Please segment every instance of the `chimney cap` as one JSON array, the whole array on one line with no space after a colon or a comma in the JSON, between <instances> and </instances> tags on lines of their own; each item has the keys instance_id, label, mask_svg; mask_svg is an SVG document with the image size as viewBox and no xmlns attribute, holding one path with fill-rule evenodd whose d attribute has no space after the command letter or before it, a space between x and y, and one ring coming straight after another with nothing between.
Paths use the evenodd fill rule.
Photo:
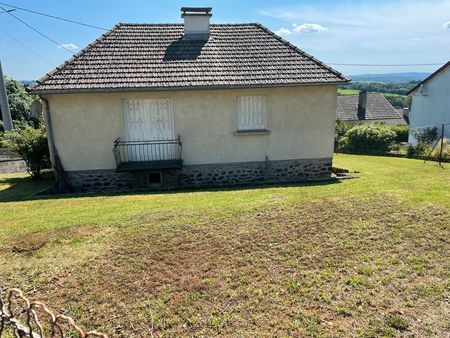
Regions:
<instances>
[{"instance_id":1,"label":"chimney cap","mask_svg":"<svg viewBox=\"0 0 450 338\"><path fill-rule=\"evenodd\" d=\"M186 16L212 16L211 11L212 11L212 7L181 7L181 11L183 12L181 16L183 17Z\"/></svg>"}]
</instances>

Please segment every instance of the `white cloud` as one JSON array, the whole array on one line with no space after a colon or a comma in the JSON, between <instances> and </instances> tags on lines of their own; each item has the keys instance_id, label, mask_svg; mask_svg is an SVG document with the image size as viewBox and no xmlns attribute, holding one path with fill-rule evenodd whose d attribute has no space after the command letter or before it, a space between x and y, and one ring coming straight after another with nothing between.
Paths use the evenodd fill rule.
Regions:
<instances>
[{"instance_id":1,"label":"white cloud","mask_svg":"<svg viewBox=\"0 0 450 338\"><path fill-rule=\"evenodd\" d=\"M299 25L298 25L294 23L293 26L293 31L297 32L306 33L324 32L328 30L329 29L319 24L313 23L307 23Z\"/></svg>"},{"instance_id":2,"label":"white cloud","mask_svg":"<svg viewBox=\"0 0 450 338\"><path fill-rule=\"evenodd\" d=\"M70 50L74 50L79 49L79 47L72 43L69 43L65 44L60 44L62 45L58 48L65 48Z\"/></svg>"},{"instance_id":3,"label":"white cloud","mask_svg":"<svg viewBox=\"0 0 450 338\"><path fill-rule=\"evenodd\" d=\"M405 56L408 51L412 56L417 52L423 53L429 48L440 52L434 54L434 59L441 59L446 60L450 51L450 36L441 28L450 29L450 23L447 16L450 11L450 0L434 0L432 7L429 0L406 0L390 1L386 0L376 1L363 0L356 2L343 0L323 3L285 7L274 7L260 10L260 14L278 19L279 27L289 27L294 22L301 23L290 28L290 32L312 32L321 31L321 27L328 30L326 34L290 34L289 37L293 43L301 44L302 48L326 51L340 51L356 57L355 50L364 51L369 55L376 55L372 52L383 53L396 51ZM441 57L446 53L446 58ZM431 53L427 53L428 58Z\"/></svg>"},{"instance_id":4,"label":"white cloud","mask_svg":"<svg viewBox=\"0 0 450 338\"><path fill-rule=\"evenodd\" d=\"M450 23L449 19L450 7L450 0L381 0L377 1L365 0L355 1L342 0L338 1L301 1L299 5L267 7L259 11L260 15L270 16L271 26L282 27L290 32L279 30L291 42L306 51L327 62L334 63L363 63L384 64L435 63L446 62L450 53ZM426 67L379 68L373 67L337 67L342 71L352 74L364 72L419 71L433 71L436 66ZM326 34L311 34L314 32L321 31L320 27L327 29Z\"/></svg>"},{"instance_id":5,"label":"white cloud","mask_svg":"<svg viewBox=\"0 0 450 338\"><path fill-rule=\"evenodd\" d=\"M291 33L290 29L282 27L283 28L278 29L275 33L280 36L290 35L292 32Z\"/></svg>"}]
</instances>

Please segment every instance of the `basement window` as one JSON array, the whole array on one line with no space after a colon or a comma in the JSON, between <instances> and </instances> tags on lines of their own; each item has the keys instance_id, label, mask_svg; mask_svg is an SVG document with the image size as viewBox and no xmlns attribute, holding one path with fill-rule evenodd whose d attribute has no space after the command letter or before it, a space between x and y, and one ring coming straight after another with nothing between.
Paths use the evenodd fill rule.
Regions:
<instances>
[{"instance_id":1,"label":"basement window","mask_svg":"<svg viewBox=\"0 0 450 338\"><path fill-rule=\"evenodd\" d=\"M147 182L148 186L160 186L162 183L162 177L161 172L149 172L147 178Z\"/></svg>"}]
</instances>

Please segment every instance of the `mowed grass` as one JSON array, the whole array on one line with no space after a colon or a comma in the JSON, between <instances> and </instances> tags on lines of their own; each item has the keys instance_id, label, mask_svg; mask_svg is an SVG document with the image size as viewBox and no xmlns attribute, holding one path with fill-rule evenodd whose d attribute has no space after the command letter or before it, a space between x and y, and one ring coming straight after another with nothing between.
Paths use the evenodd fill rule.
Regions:
<instances>
[{"instance_id":1,"label":"mowed grass","mask_svg":"<svg viewBox=\"0 0 450 338\"><path fill-rule=\"evenodd\" d=\"M359 92L359 90L355 89L338 89L337 93L340 95L349 95L358 94Z\"/></svg>"},{"instance_id":2,"label":"mowed grass","mask_svg":"<svg viewBox=\"0 0 450 338\"><path fill-rule=\"evenodd\" d=\"M408 159L337 154L333 164L358 172L359 178L332 183L187 192L47 198L39 199L31 197L33 191L41 190L49 181L35 183L23 177L0 175L0 285L23 288L32 299L44 301L52 308L72 316L85 328L102 330L113 336L133 337L164 336L233 336L392 337L396 336L443 337L450 333L449 303L450 273L450 172L434 163Z\"/></svg>"}]
</instances>

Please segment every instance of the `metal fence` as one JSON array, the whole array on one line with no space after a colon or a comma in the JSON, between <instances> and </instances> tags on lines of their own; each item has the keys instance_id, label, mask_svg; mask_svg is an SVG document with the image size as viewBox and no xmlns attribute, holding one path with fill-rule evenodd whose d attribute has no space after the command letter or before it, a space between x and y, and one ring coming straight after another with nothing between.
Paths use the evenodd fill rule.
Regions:
<instances>
[{"instance_id":1,"label":"metal fence","mask_svg":"<svg viewBox=\"0 0 450 338\"><path fill-rule=\"evenodd\" d=\"M106 334L96 331L90 331L86 332L76 324L74 320L69 316L57 313L49 309L44 303L37 301L31 301L25 296L21 290L13 288L6 290L0 289L0 337L34 338L79 337L83 338L96 337L109 338Z\"/></svg>"},{"instance_id":2,"label":"metal fence","mask_svg":"<svg viewBox=\"0 0 450 338\"><path fill-rule=\"evenodd\" d=\"M130 162L164 161L165 160L180 160L182 152L182 144L179 135L177 139L159 140L128 141L124 141L119 138L115 140L113 151L117 166L121 163Z\"/></svg>"},{"instance_id":3,"label":"metal fence","mask_svg":"<svg viewBox=\"0 0 450 338\"><path fill-rule=\"evenodd\" d=\"M433 158L439 161L439 163L444 162L446 158L450 157L450 146L449 142L450 136L450 123L444 123L440 124L415 127L412 127L410 132L414 139L419 145L423 144L427 144L431 146L431 150L428 150L425 155L425 161Z\"/></svg>"}]
</instances>

